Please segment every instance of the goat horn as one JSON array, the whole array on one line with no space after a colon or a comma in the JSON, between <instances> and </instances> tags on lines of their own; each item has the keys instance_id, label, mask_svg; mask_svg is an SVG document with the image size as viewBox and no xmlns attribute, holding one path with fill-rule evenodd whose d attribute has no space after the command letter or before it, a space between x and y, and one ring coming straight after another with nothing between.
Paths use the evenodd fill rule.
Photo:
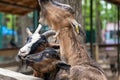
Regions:
<instances>
[{"instance_id":1,"label":"goat horn","mask_svg":"<svg viewBox=\"0 0 120 80\"><path fill-rule=\"evenodd\" d=\"M38 0L39 6L40 4L40 0Z\"/></svg>"},{"instance_id":2,"label":"goat horn","mask_svg":"<svg viewBox=\"0 0 120 80\"><path fill-rule=\"evenodd\" d=\"M35 33L39 33L40 29L41 31L42 26L43 25L39 24L35 32Z\"/></svg>"},{"instance_id":3,"label":"goat horn","mask_svg":"<svg viewBox=\"0 0 120 80\"><path fill-rule=\"evenodd\" d=\"M33 34L32 33L29 28L26 28L26 31L29 36Z\"/></svg>"},{"instance_id":4,"label":"goat horn","mask_svg":"<svg viewBox=\"0 0 120 80\"><path fill-rule=\"evenodd\" d=\"M60 3L56 1L52 1L54 5L58 6L68 11L72 14L74 14L75 13L73 9L70 5Z\"/></svg>"},{"instance_id":5,"label":"goat horn","mask_svg":"<svg viewBox=\"0 0 120 80\"><path fill-rule=\"evenodd\" d=\"M52 30L51 30L44 32L42 35L46 36L47 38L56 34L56 32Z\"/></svg>"}]
</instances>

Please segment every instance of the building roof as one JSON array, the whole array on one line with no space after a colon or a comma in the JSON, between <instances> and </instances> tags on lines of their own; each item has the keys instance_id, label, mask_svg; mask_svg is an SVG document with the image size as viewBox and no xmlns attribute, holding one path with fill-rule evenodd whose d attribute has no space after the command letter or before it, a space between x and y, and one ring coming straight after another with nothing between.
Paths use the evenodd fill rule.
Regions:
<instances>
[{"instance_id":1,"label":"building roof","mask_svg":"<svg viewBox=\"0 0 120 80\"><path fill-rule=\"evenodd\" d=\"M120 0L104 0L106 1L114 4L120 6Z\"/></svg>"},{"instance_id":2,"label":"building roof","mask_svg":"<svg viewBox=\"0 0 120 80\"><path fill-rule=\"evenodd\" d=\"M36 9L38 9L36 8L40 5L38 5L38 1L36 0L0 0L0 12L11 13L11 14L24 15L27 13L28 13ZM120 0L105 0L105 1L116 4L116 5L120 5Z\"/></svg>"},{"instance_id":3,"label":"building roof","mask_svg":"<svg viewBox=\"0 0 120 80\"><path fill-rule=\"evenodd\" d=\"M23 15L36 9L37 9L38 5L39 7L37 0L0 0L0 12L4 12L13 14L22 15Z\"/></svg>"}]
</instances>

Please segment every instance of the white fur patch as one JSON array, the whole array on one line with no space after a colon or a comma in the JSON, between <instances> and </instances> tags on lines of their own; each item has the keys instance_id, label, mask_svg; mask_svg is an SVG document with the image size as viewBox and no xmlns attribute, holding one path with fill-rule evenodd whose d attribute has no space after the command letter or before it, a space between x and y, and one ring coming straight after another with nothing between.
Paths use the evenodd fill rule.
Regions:
<instances>
[{"instance_id":1,"label":"white fur patch","mask_svg":"<svg viewBox=\"0 0 120 80\"><path fill-rule=\"evenodd\" d=\"M30 37L31 39L27 41L27 43L19 50L18 54L19 56L23 56L23 57L29 54L31 50L32 45L38 41L40 39L41 35L39 33L40 29L41 31L42 26L43 25L39 24L36 30Z\"/></svg>"},{"instance_id":2,"label":"white fur patch","mask_svg":"<svg viewBox=\"0 0 120 80\"><path fill-rule=\"evenodd\" d=\"M18 55L23 56L25 56L29 54L31 50L32 45L37 42L40 38L40 34L39 33L35 33L30 37L31 39L31 41L28 40L28 41L19 51Z\"/></svg>"}]
</instances>

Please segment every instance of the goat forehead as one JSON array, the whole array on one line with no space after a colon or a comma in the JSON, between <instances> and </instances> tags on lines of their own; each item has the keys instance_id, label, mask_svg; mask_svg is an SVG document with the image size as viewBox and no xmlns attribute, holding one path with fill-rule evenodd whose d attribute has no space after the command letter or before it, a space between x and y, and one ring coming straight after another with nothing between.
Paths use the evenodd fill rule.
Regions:
<instances>
[{"instance_id":1,"label":"goat forehead","mask_svg":"<svg viewBox=\"0 0 120 80\"><path fill-rule=\"evenodd\" d=\"M33 34L33 35L28 37L27 42L28 43L33 43L39 40L40 39L40 35L38 34Z\"/></svg>"},{"instance_id":2,"label":"goat forehead","mask_svg":"<svg viewBox=\"0 0 120 80\"><path fill-rule=\"evenodd\" d=\"M40 35L38 34L33 34L33 35L28 37L27 40L26 44L20 49L27 49L29 45L29 47L30 47L40 39Z\"/></svg>"},{"instance_id":3,"label":"goat forehead","mask_svg":"<svg viewBox=\"0 0 120 80\"><path fill-rule=\"evenodd\" d=\"M36 33L37 34L34 34L30 37L33 39L39 39L40 38L40 34Z\"/></svg>"}]
</instances>

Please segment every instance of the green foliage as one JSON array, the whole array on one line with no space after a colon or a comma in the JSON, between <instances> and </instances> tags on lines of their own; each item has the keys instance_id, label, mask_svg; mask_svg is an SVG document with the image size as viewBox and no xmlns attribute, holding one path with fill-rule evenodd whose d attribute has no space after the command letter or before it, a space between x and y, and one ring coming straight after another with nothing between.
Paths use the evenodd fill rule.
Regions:
<instances>
[{"instance_id":1,"label":"green foliage","mask_svg":"<svg viewBox=\"0 0 120 80\"><path fill-rule=\"evenodd\" d=\"M115 5L107 3L106 1L102 0L91 0L93 1L92 10L92 25L94 33L92 38L93 38L93 42L102 43L101 35L101 31L102 29L106 29L106 24L111 22L114 23L117 21L117 10ZM91 35L90 31L91 33L90 29L91 31L91 25L90 27L91 22L90 19L91 21L90 16L91 13L90 8L90 0L81 0L83 1L82 4L82 11L84 24L83 24L86 31L86 35L87 39L86 42L90 42L90 37L91 39L90 33Z\"/></svg>"},{"instance_id":2,"label":"green foliage","mask_svg":"<svg viewBox=\"0 0 120 80\"><path fill-rule=\"evenodd\" d=\"M97 21L96 18L97 17L98 17L102 24L102 27L105 28L105 24L108 22L116 22L117 17L116 13L117 15L117 10L115 5L111 4L108 3L102 0L93 0L93 12L92 10L93 16L92 14L93 18L93 23L94 29L95 29ZM86 30L90 30L89 26L90 28L90 0L81 0L83 1L82 4L82 12L84 21L83 19L84 22L85 20L84 25L86 26L84 26ZM97 16L97 12L99 15Z\"/></svg>"}]
</instances>

